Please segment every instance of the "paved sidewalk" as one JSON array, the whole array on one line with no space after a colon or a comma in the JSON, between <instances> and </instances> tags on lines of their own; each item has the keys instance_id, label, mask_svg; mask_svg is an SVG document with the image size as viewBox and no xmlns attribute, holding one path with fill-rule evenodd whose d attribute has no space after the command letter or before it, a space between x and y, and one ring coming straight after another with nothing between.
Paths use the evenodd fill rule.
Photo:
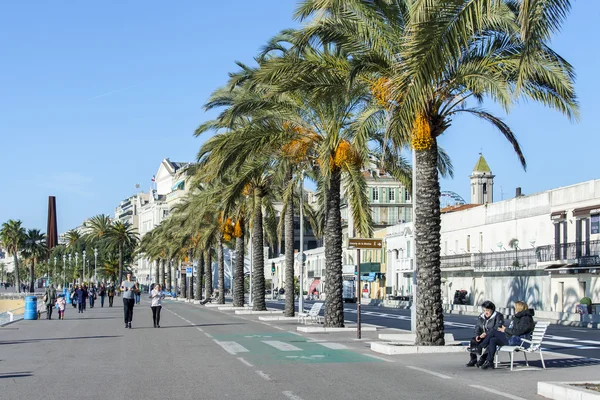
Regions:
<instances>
[{"instance_id":1,"label":"paved sidewalk","mask_svg":"<svg viewBox=\"0 0 600 400\"><path fill-rule=\"evenodd\" d=\"M122 306L115 300L115 308L94 308L81 315L67 307L66 320L21 321L0 329L0 393L2 399L26 399L41 395L48 400L71 398L101 399L176 398L207 399L237 398L262 400L277 399L307 400L320 399L448 399L452 400L505 399L535 399L537 380L591 379L600 375L600 369L596 361L570 360L555 363L553 356L549 356L549 369L513 372L507 370L485 371L464 368L468 354L385 356L371 352L367 343L377 335L365 332L366 340L356 341L354 332L337 334L297 334L294 323L258 321L258 316L240 315L196 305L165 301L160 329L153 328L149 304L144 301L134 309L133 329L124 329Z\"/></svg>"}]
</instances>

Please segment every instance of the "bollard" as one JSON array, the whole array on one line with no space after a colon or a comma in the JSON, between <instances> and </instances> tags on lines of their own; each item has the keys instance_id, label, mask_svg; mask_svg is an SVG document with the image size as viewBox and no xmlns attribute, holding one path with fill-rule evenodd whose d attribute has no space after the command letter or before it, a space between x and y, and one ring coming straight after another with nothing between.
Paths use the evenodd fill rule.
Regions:
<instances>
[{"instance_id":1,"label":"bollard","mask_svg":"<svg viewBox=\"0 0 600 400\"><path fill-rule=\"evenodd\" d=\"M27 320L36 320L38 316L37 307L37 297L33 296L27 296L25 299L25 304L24 319Z\"/></svg>"}]
</instances>

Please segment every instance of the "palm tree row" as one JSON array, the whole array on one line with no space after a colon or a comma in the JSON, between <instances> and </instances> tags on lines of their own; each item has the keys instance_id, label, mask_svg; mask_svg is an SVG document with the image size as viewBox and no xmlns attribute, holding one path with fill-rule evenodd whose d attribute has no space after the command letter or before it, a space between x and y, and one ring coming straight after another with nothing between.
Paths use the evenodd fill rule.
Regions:
<instances>
[{"instance_id":1,"label":"palm tree row","mask_svg":"<svg viewBox=\"0 0 600 400\"><path fill-rule=\"evenodd\" d=\"M29 291L34 291L35 279L44 276L51 277L53 281L61 282L63 275L66 281L70 281L79 277L83 279L91 279L92 274L83 277L83 266L74 265L75 255L82 255L81 262L85 262L83 258L83 251L88 248L88 257L93 257L92 249L96 249L101 267L99 276L113 280L122 279L123 263L133 261L134 253L138 240L137 234L129 224L118 221L111 222L110 218L105 215L97 215L85 222L83 233L76 230L67 231L64 236L65 244L58 245L50 251L47 248L45 234L36 229L25 229L20 220L10 220L4 223L0 231L0 242L14 260L14 275L15 291L21 291L20 263L29 264ZM45 268L36 271L36 265L42 261ZM68 267L66 259L70 256Z\"/></svg>"},{"instance_id":2,"label":"palm tree row","mask_svg":"<svg viewBox=\"0 0 600 400\"><path fill-rule=\"evenodd\" d=\"M570 8L569 0L440 0L432 1L410 0L304 0L297 8L296 17L306 23L301 30L285 30L268 41L251 67L240 62L227 83L213 93L204 108L221 110L218 117L199 126L195 134L216 133L199 149L194 191L175 211L155 240L148 239L147 253L170 259L187 247L193 257L202 254L209 269L212 248L220 259L223 244L243 252L245 240L251 243L253 266L253 310L264 310L264 244L284 237L286 258L286 315L294 315L293 219L299 202L298 181L305 176L316 184L319 202L316 212L306 209L313 230L324 235L326 263L325 326L343 326L341 195L347 196L356 228L349 236L371 236L372 226L363 171L373 165L386 171L410 189L412 182L409 164L402 156L406 150L415 152L416 176L415 211L418 327L416 344L429 345L443 344L443 319L441 297L439 175L452 175L452 163L437 141L450 130L452 119L461 113L487 120L511 143L524 169L527 164L515 134L505 122L480 107L484 100L498 103L507 111L520 100L532 100L557 110L571 119L578 119L578 105L574 90L574 69L548 46L551 35L558 30ZM235 224L235 243L228 239L225 220ZM273 204L283 202L278 230ZM244 284L236 266L236 288Z\"/></svg>"}]
</instances>

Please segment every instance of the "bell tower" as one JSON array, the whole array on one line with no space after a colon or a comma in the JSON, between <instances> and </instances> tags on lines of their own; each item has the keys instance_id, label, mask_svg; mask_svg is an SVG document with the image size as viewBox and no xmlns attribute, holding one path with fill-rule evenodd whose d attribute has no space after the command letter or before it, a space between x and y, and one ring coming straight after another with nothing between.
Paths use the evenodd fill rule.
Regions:
<instances>
[{"instance_id":1,"label":"bell tower","mask_svg":"<svg viewBox=\"0 0 600 400\"><path fill-rule=\"evenodd\" d=\"M479 153L479 158L470 177L471 183L471 204L484 204L493 202L493 182L495 175L493 175L488 164L481 153Z\"/></svg>"}]
</instances>

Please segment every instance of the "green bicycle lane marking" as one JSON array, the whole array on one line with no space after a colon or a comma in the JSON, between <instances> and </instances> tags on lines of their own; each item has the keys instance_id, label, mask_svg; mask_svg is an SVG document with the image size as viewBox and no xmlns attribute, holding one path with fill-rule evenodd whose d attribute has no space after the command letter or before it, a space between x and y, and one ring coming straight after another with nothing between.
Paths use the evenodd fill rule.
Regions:
<instances>
[{"instance_id":1,"label":"green bicycle lane marking","mask_svg":"<svg viewBox=\"0 0 600 400\"><path fill-rule=\"evenodd\" d=\"M382 362L380 360L363 355L347 349L331 349L300 336L288 333L274 332L264 332L260 333L232 334L213 335L214 339L220 342L234 342L244 347L249 352L239 352L238 355L257 365L261 364L284 363L292 364L297 363L339 363ZM275 346L294 350L285 351L263 342L264 341L274 342ZM296 351L293 347L301 349Z\"/></svg>"}]
</instances>

